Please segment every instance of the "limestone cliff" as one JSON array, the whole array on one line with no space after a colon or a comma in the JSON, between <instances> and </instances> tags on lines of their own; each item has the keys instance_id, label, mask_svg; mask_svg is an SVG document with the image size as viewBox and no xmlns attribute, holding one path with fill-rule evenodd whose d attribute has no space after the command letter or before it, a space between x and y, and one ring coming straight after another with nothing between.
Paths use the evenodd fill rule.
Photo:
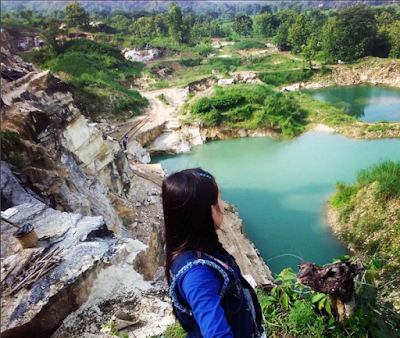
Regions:
<instances>
[{"instance_id":1,"label":"limestone cliff","mask_svg":"<svg viewBox=\"0 0 400 338\"><path fill-rule=\"evenodd\" d=\"M367 57L354 67L336 67L332 69L332 74L328 76L315 79L312 83L302 84L301 88L310 89L333 86L339 85L342 86L364 84L382 85L400 88L400 61L397 59L386 59Z\"/></svg>"},{"instance_id":2,"label":"limestone cliff","mask_svg":"<svg viewBox=\"0 0 400 338\"><path fill-rule=\"evenodd\" d=\"M17 133L17 141L2 149L7 153L22 154L21 164L35 186L53 197L58 209L104 216L108 227L118 231L122 223L109 201L109 193L121 197L129 190L132 173L126 163L124 155L116 141L103 139L101 132L97 129L81 114L67 85L48 71L35 71L31 72L21 64L17 65L23 70L22 77L14 81L8 81L2 77L2 100L6 105L2 114L2 130ZM2 61L7 61L9 70L14 63L6 51L2 49ZM94 190L98 198L89 198Z\"/></svg>"}]
</instances>

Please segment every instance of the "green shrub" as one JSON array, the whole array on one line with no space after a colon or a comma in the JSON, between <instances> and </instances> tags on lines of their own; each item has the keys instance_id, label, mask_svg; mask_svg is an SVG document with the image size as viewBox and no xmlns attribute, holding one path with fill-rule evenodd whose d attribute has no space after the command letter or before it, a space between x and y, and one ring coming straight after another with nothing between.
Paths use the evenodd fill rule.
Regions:
<instances>
[{"instance_id":1,"label":"green shrub","mask_svg":"<svg viewBox=\"0 0 400 338\"><path fill-rule=\"evenodd\" d=\"M292 93L282 94L283 93L278 93L272 96L267 96L264 101L263 113L258 115L258 122L259 126L266 125L274 129L280 130L285 138L290 138L296 136L303 132L304 132L305 120L307 116L307 112L299 107L299 106L296 102Z\"/></svg>"},{"instance_id":2,"label":"green shrub","mask_svg":"<svg viewBox=\"0 0 400 338\"><path fill-rule=\"evenodd\" d=\"M203 114L208 112L214 109L221 110L225 110L229 108L240 104L240 103L244 102L245 98L241 95L237 95L236 93L223 92L223 93L215 96L211 98L203 97L192 106L191 111L195 114Z\"/></svg>"},{"instance_id":3,"label":"green shrub","mask_svg":"<svg viewBox=\"0 0 400 338\"><path fill-rule=\"evenodd\" d=\"M260 73L259 76L260 80L267 84L275 86L285 85L288 84L307 81L312 78L314 74L314 70L303 68L302 70L282 71L273 72L267 73Z\"/></svg>"},{"instance_id":4,"label":"green shrub","mask_svg":"<svg viewBox=\"0 0 400 338\"><path fill-rule=\"evenodd\" d=\"M249 40L244 40L246 41L236 42L233 46L232 44L232 48L240 50L245 50L259 48L264 48L265 50L266 46L265 43L259 42L261 41Z\"/></svg>"},{"instance_id":5,"label":"green shrub","mask_svg":"<svg viewBox=\"0 0 400 338\"><path fill-rule=\"evenodd\" d=\"M158 81L160 82L151 83L148 85L152 88L159 89L165 88L169 86L169 82L167 81Z\"/></svg>"},{"instance_id":6,"label":"green shrub","mask_svg":"<svg viewBox=\"0 0 400 338\"><path fill-rule=\"evenodd\" d=\"M24 55L23 58L26 61L33 64L43 67L46 63L47 62L51 60L55 57L54 52L49 48L45 47L40 49L32 51L31 52Z\"/></svg>"},{"instance_id":7,"label":"green shrub","mask_svg":"<svg viewBox=\"0 0 400 338\"><path fill-rule=\"evenodd\" d=\"M195 47L195 51L202 56L206 56L214 52L214 48L209 44L201 43L203 44L198 45Z\"/></svg>"},{"instance_id":8,"label":"green shrub","mask_svg":"<svg viewBox=\"0 0 400 338\"><path fill-rule=\"evenodd\" d=\"M332 72L332 69L327 67L325 64L323 64L320 69L320 74L324 75L329 74Z\"/></svg>"},{"instance_id":9,"label":"green shrub","mask_svg":"<svg viewBox=\"0 0 400 338\"><path fill-rule=\"evenodd\" d=\"M169 103L166 99L164 95L165 94L161 94L155 97L159 98L157 99L161 99L159 100L162 101L164 104L169 105Z\"/></svg>"},{"instance_id":10,"label":"green shrub","mask_svg":"<svg viewBox=\"0 0 400 338\"><path fill-rule=\"evenodd\" d=\"M335 206L336 207L340 207L344 204L346 203L350 203L353 196L355 196L358 190L357 186L352 185L344 183L345 182L337 182L336 184L336 188L337 192L336 193L331 199L331 205Z\"/></svg>"},{"instance_id":11,"label":"green shrub","mask_svg":"<svg viewBox=\"0 0 400 338\"><path fill-rule=\"evenodd\" d=\"M291 93L284 94L278 93L263 85L242 85L238 84L234 86L222 88L216 86L216 92L214 96L201 98L191 106L191 112L199 117L208 126L213 125L226 124L232 127L242 127L247 128L268 127L283 133L283 137L290 138L296 136L303 132L307 115L306 111L300 108Z\"/></svg>"},{"instance_id":12,"label":"green shrub","mask_svg":"<svg viewBox=\"0 0 400 338\"><path fill-rule=\"evenodd\" d=\"M332 310L328 299L328 295L311 291L297 282L295 274L290 269L286 269L276 276L275 280L278 284L268 295L258 290L258 296L262 309L266 333L268 337L316 338L315 337L325 338L338 337L336 338L355 337L363 338L368 337L397 337L399 333L400 315L392 310L392 303L379 303L378 289L375 285L374 276L379 265L379 260L372 260L365 263L366 269L365 273L356 277L356 293L360 300L360 308L351 319L345 319L344 324L339 323L333 316ZM340 260L349 260L349 256L343 256ZM364 283L358 283L362 279ZM384 291L384 287L379 291Z\"/></svg>"},{"instance_id":13,"label":"green shrub","mask_svg":"<svg viewBox=\"0 0 400 338\"><path fill-rule=\"evenodd\" d=\"M212 66L212 68L218 69L220 73L227 72L230 70L230 67L239 67L241 64L241 59L239 58L229 58L213 57L215 58L210 58L207 60L207 64Z\"/></svg>"},{"instance_id":14,"label":"green shrub","mask_svg":"<svg viewBox=\"0 0 400 338\"><path fill-rule=\"evenodd\" d=\"M190 58L188 59L181 59L179 60L179 64L186 67L193 67L197 66L201 64L201 58L198 58L194 59Z\"/></svg>"}]
</instances>

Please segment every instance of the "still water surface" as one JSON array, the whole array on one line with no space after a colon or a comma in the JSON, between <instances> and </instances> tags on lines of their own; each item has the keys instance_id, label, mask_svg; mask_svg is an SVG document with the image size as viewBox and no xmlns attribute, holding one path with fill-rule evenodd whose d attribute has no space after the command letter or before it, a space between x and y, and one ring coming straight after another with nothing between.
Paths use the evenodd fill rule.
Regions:
<instances>
[{"instance_id":1,"label":"still water surface","mask_svg":"<svg viewBox=\"0 0 400 338\"><path fill-rule=\"evenodd\" d=\"M344 109L346 113L355 117L365 122L376 122L381 121L396 122L400 122L400 89L382 86L362 85L356 85L358 86L332 87L315 90L304 91L310 94L313 98L330 103L339 108Z\"/></svg>"},{"instance_id":2,"label":"still water surface","mask_svg":"<svg viewBox=\"0 0 400 338\"><path fill-rule=\"evenodd\" d=\"M159 163L171 173L180 170L193 167L201 167L214 175L222 192L222 198L237 206L246 234L259 250L263 258L274 273L279 273L284 267L292 267L296 272L299 260L289 256L277 257L286 254L301 255L305 260L314 262L319 265L331 262L335 258L347 253L346 249L331 233L326 221L326 207L330 195L335 192L336 181L356 182L356 172L382 160L400 160L400 139L368 140L351 140L342 136L313 132L288 141L275 141L269 138L245 138L211 142L194 148L190 153L175 155L153 157L153 163Z\"/></svg>"}]
</instances>

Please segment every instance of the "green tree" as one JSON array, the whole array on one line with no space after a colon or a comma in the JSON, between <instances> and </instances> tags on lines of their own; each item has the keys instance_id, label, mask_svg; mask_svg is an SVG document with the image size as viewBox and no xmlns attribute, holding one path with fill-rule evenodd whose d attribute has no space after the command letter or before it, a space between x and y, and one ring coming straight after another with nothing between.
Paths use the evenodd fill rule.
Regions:
<instances>
[{"instance_id":1,"label":"green tree","mask_svg":"<svg viewBox=\"0 0 400 338\"><path fill-rule=\"evenodd\" d=\"M168 28L164 15L160 14L159 14L154 17L154 23L156 31L156 36L160 37L163 36L167 36L168 34Z\"/></svg>"},{"instance_id":2,"label":"green tree","mask_svg":"<svg viewBox=\"0 0 400 338\"><path fill-rule=\"evenodd\" d=\"M300 14L297 18L294 24L289 27L288 32L288 37L287 39L296 53L300 53L306 44L309 37L311 33L311 27L309 22L305 15Z\"/></svg>"},{"instance_id":3,"label":"green tree","mask_svg":"<svg viewBox=\"0 0 400 338\"><path fill-rule=\"evenodd\" d=\"M89 23L89 15L82 6L81 6L75 1L76 2L68 3L66 6L64 10L65 11L66 23L67 27L71 28L74 27L84 27L88 25Z\"/></svg>"},{"instance_id":4,"label":"green tree","mask_svg":"<svg viewBox=\"0 0 400 338\"><path fill-rule=\"evenodd\" d=\"M166 20L168 28L169 33L172 39L179 43L180 43L184 42L184 38L185 36L183 22L182 13L181 9L178 5L174 3L170 3L170 10L167 14L166 16Z\"/></svg>"},{"instance_id":5,"label":"green tree","mask_svg":"<svg viewBox=\"0 0 400 338\"><path fill-rule=\"evenodd\" d=\"M273 43L285 49L289 49L290 48L290 44L288 40L288 35L290 26L294 24L297 17L297 14L293 9L285 8L284 9L278 12L276 16L277 21L279 24L276 35L273 40Z\"/></svg>"},{"instance_id":6,"label":"green tree","mask_svg":"<svg viewBox=\"0 0 400 338\"><path fill-rule=\"evenodd\" d=\"M210 23L209 28L210 36L213 37L219 37L223 36L223 32L219 23L217 20L212 20Z\"/></svg>"},{"instance_id":7,"label":"green tree","mask_svg":"<svg viewBox=\"0 0 400 338\"><path fill-rule=\"evenodd\" d=\"M21 18L29 22L28 23L30 26L32 23L32 18L33 14L32 10L22 10L20 13Z\"/></svg>"},{"instance_id":8,"label":"green tree","mask_svg":"<svg viewBox=\"0 0 400 338\"><path fill-rule=\"evenodd\" d=\"M59 28L59 24L56 20L52 18L48 18L45 22L46 28L42 30L40 34L45 44L53 53L58 54L60 50L60 44L58 39L56 38L61 34L61 30Z\"/></svg>"},{"instance_id":9,"label":"green tree","mask_svg":"<svg viewBox=\"0 0 400 338\"><path fill-rule=\"evenodd\" d=\"M253 28L252 29L253 22L249 15L241 14L237 14L233 20L232 27L233 31L240 35L247 36L251 36Z\"/></svg>"},{"instance_id":10,"label":"green tree","mask_svg":"<svg viewBox=\"0 0 400 338\"><path fill-rule=\"evenodd\" d=\"M265 13L272 14L272 10L270 6L268 5L263 5L260 10L259 14L263 14Z\"/></svg>"},{"instance_id":11,"label":"green tree","mask_svg":"<svg viewBox=\"0 0 400 338\"><path fill-rule=\"evenodd\" d=\"M354 60L372 54L373 44L377 29L375 17L371 11L360 6L355 6L344 9L335 17L329 18L323 28L322 37L323 35L323 49L325 57L330 61L345 60Z\"/></svg>"},{"instance_id":12,"label":"green tree","mask_svg":"<svg viewBox=\"0 0 400 338\"><path fill-rule=\"evenodd\" d=\"M315 54L315 53L311 46L306 45L305 47L304 45L302 52L303 50L303 56L305 59L305 60L309 62L310 69L312 69L312 59L314 58Z\"/></svg>"},{"instance_id":13,"label":"green tree","mask_svg":"<svg viewBox=\"0 0 400 338\"><path fill-rule=\"evenodd\" d=\"M276 24L276 20L273 14L269 13L270 12L266 12L264 13L259 15L255 17L254 22L254 33L260 36L265 37L269 37L274 36L276 32L275 28Z\"/></svg>"},{"instance_id":14,"label":"green tree","mask_svg":"<svg viewBox=\"0 0 400 338\"><path fill-rule=\"evenodd\" d=\"M400 58L400 20L395 20L390 26L388 30L389 32L389 36L391 45L391 49L389 55L389 57L396 58Z\"/></svg>"},{"instance_id":15,"label":"green tree","mask_svg":"<svg viewBox=\"0 0 400 338\"><path fill-rule=\"evenodd\" d=\"M118 31L127 32L128 30L128 28L131 22L130 21L126 16L119 14L114 16L110 19L111 27L112 27L118 30Z\"/></svg>"},{"instance_id":16,"label":"green tree","mask_svg":"<svg viewBox=\"0 0 400 338\"><path fill-rule=\"evenodd\" d=\"M163 37L168 35L168 28L164 20L163 15L159 14L154 17L142 17L137 19L133 24L129 26L129 30L135 37L152 39L158 37Z\"/></svg>"}]
</instances>

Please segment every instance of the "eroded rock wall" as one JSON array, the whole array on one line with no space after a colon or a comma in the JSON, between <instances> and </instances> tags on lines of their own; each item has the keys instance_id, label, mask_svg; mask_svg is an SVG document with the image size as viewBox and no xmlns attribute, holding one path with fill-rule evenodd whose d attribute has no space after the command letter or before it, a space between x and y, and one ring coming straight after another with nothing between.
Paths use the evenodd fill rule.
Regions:
<instances>
[{"instance_id":1,"label":"eroded rock wall","mask_svg":"<svg viewBox=\"0 0 400 338\"><path fill-rule=\"evenodd\" d=\"M332 69L332 74L319 80L309 83L303 84L302 88L310 89L333 86L337 85L342 86L364 84L382 85L400 88L400 61L396 59L365 58L365 61L351 68L345 67L337 67Z\"/></svg>"},{"instance_id":2,"label":"eroded rock wall","mask_svg":"<svg viewBox=\"0 0 400 338\"><path fill-rule=\"evenodd\" d=\"M112 140L104 139L101 132L81 114L67 85L48 71L31 72L25 68L26 75L15 81L11 81L2 85L2 99L6 105L2 115L2 130L8 130L18 133L18 142L14 143L14 148L7 151L21 154L25 173L29 176L35 186L53 196L59 209L83 213L87 215L101 215L105 217L107 226L115 230L121 226L121 222L109 199L109 193L124 197L129 190L132 174L118 143ZM14 62L3 55L11 66ZM18 67L25 69L19 62Z\"/></svg>"}]
</instances>

